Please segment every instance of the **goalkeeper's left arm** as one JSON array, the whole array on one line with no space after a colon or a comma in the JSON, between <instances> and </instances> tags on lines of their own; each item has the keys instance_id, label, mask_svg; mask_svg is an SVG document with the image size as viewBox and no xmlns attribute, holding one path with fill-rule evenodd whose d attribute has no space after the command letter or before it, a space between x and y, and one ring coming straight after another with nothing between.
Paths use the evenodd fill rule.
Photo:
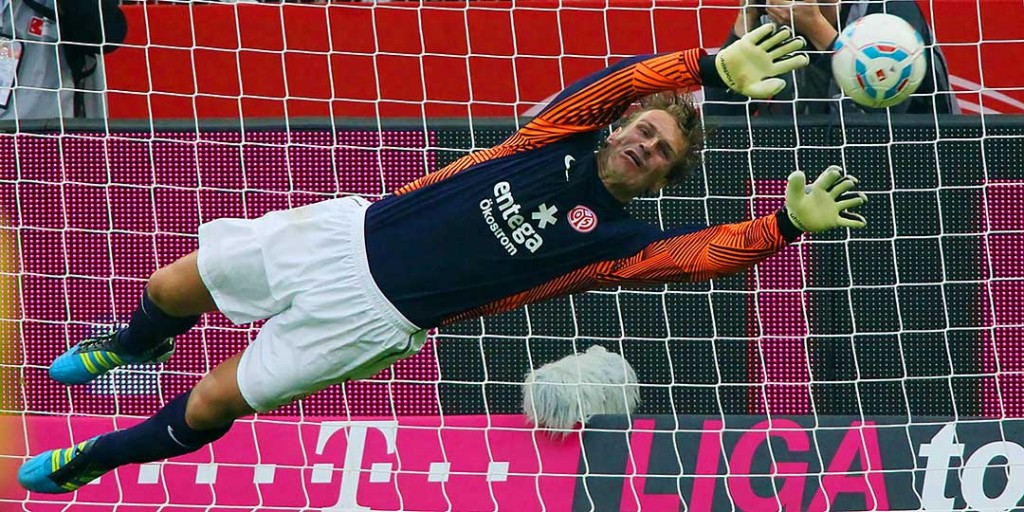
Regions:
<instances>
[{"instance_id":1,"label":"goalkeeper's left arm","mask_svg":"<svg viewBox=\"0 0 1024 512\"><path fill-rule=\"evenodd\" d=\"M634 257L621 260L606 274L599 277L604 282L655 284L670 281L702 281L743 271L778 252L805 232L820 232L839 227L860 228L867 224L862 215L849 211L866 203L868 198L862 193L852 191L858 182L853 176L842 176L840 167L832 166L822 173L814 183L807 187L803 172L791 173L788 183L785 206L774 214L744 222L717 225L677 235L652 243Z\"/></svg>"}]
</instances>

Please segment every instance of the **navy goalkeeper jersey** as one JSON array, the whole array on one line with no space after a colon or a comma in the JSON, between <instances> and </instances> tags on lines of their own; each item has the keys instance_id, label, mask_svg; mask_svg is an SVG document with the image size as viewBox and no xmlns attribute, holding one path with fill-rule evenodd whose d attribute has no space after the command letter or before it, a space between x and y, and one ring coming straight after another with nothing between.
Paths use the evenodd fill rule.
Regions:
<instances>
[{"instance_id":1,"label":"navy goalkeeper jersey","mask_svg":"<svg viewBox=\"0 0 1024 512\"><path fill-rule=\"evenodd\" d=\"M603 129L620 117L629 105L641 97L659 91L699 86L698 50L661 55L633 57L571 85L529 123L498 146L469 155L402 188L368 208L365 232L370 271L379 288L404 316L422 329L506 310L559 295L626 283L660 283L684 280L703 280L744 269L780 250L786 244L775 215L744 222L699 229L666 230L631 218L598 178L596 152Z\"/></svg>"}]
</instances>

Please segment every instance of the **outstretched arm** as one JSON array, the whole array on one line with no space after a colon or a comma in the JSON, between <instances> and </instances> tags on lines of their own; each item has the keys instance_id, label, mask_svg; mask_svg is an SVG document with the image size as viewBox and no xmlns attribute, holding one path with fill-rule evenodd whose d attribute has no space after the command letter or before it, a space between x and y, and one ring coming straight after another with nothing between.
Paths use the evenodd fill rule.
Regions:
<instances>
[{"instance_id":1,"label":"outstretched arm","mask_svg":"<svg viewBox=\"0 0 1024 512\"><path fill-rule=\"evenodd\" d=\"M851 176L842 176L839 167L832 166L820 175L814 183L807 187L803 172L790 174L785 206L772 215L738 223L717 225L691 231L682 231L652 243L633 255L621 259L595 262L527 290L445 319L444 324L505 311L558 296L604 287L627 284L651 285L683 281L701 281L742 271L778 252L805 232L818 232L840 227L860 228L866 224L864 218L847 210L863 205L867 200L863 194L850 192L858 182Z\"/></svg>"},{"instance_id":2,"label":"outstretched arm","mask_svg":"<svg viewBox=\"0 0 1024 512\"><path fill-rule=\"evenodd\" d=\"M478 163L542 146L577 133L589 132L606 127L619 118L631 104L642 97L659 92L692 88L705 83L731 89L751 97L766 98L775 94L784 87L785 81L775 77L807 64L807 56L795 54L807 44L802 38L793 38L789 28L775 29L774 25L766 24L743 36L739 41L712 57L697 49L658 55L645 55L628 58L577 81L564 90L536 117L498 146L463 157L441 170L424 177L398 190L395 194L403 194L443 180Z\"/></svg>"},{"instance_id":3,"label":"outstretched arm","mask_svg":"<svg viewBox=\"0 0 1024 512\"><path fill-rule=\"evenodd\" d=\"M540 114L500 144L494 147L467 155L438 171L423 177L397 190L397 196L443 180L476 164L545 145L573 134L604 128L620 117L629 105L643 96L661 91L691 88L701 84L701 75L712 74L718 81L713 60L697 49L660 55L644 55L628 58L592 74L574 83L561 92Z\"/></svg>"},{"instance_id":4,"label":"outstretched arm","mask_svg":"<svg viewBox=\"0 0 1024 512\"><path fill-rule=\"evenodd\" d=\"M475 317L503 312L523 305L542 301L555 297L606 287L631 284L654 285L670 282L707 280L718 276L739 272L776 253L802 233L786 219L785 214L777 214L739 223L713 226L653 242L635 254L621 259L595 262L532 288L445 319L442 324L448 324Z\"/></svg>"},{"instance_id":5,"label":"outstretched arm","mask_svg":"<svg viewBox=\"0 0 1024 512\"><path fill-rule=\"evenodd\" d=\"M706 280L741 271L776 253L801 234L782 212L750 221L713 226L653 242L634 255L616 260L595 262L535 287L445 319L444 324L510 310L523 305L542 301L558 296L618 285L655 285L670 282Z\"/></svg>"},{"instance_id":6,"label":"outstretched arm","mask_svg":"<svg viewBox=\"0 0 1024 512\"><path fill-rule=\"evenodd\" d=\"M603 128L618 119L630 105L640 98L659 92L689 89L701 85L731 89L749 97L766 98L777 93L786 83L775 77L808 64L807 56L795 54L807 44L802 38L793 38L789 28L775 29L775 25L768 24L746 33L737 43L711 57L697 49L660 55L640 56L627 59L576 82L561 93L535 118L509 139L506 143L542 145L572 134Z\"/></svg>"},{"instance_id":7,"label":"outstretched arm","mask_svg":"<svg viewBox=\"0 0 1024 512\"><path fill-rule=\"evenodd\" d=\"M703 50L695 49L685 51L654 55L644 55L628 58L588 76L572 84L555 97L543 111L511 138L509 142L541 145L572 134L604 128L619 118L629 106L642 97L662 91L687 90L702 84L709 71L717 79L712 58L705 55Z\"/></svg>"},{"instance_id":8,"label":"outstretched arm","mask_svg":"<svg viewBox=\"0 0 1024 512\"><path fill-rule=\"evenodd\" d=\"M613 269L602 279L613 282L622 281L656 283L664 281L702 281L742 271L769 257L797 238L804 232L821 232L839 227L862 228L867 222L861 215L848 211L866 204L867 198L862 192L852 192L859 182L855 177L842 175L842 168L831 165L808 187L804 173L797 171L788 176L785 206L773 215L741 223L718 225L654 242L628 262Z\"/></svg>"},{"instance_id":9,"label":"outstretched arm","mask_svg":"<svg viewBox=\"0 0 1024 512\"><path fill-rule=\"evenodd\" d=\"M597 276L599 281L609 284L658 284L670 281L703 281L740 272L764 260L778 252L802 233L789 220L781 210L775 214L739 223L717 225L655 242L630 259L624 260L607 274Z\"/></svg>"}]
</instances>

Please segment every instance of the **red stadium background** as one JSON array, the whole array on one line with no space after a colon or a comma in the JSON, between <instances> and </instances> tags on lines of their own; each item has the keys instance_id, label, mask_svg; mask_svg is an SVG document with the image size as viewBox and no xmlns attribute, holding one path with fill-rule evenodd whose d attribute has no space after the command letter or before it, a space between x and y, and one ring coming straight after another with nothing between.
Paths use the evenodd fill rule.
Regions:
<instances>
[{"instance_id":1,"label":"red stadium background","mask_svg":"<svg viewBox=\"0 0 1024 512\"><path fill-rule=\"evenodd\" d=\"M539 0L512 2L401 2L381 4L342 3L329 5L187 4L125 6L129 27L127 46L107 57L111 118L290 118L312 116L359 117L503 117L525 113L570 82L622 56L695 47L715 48L722 42L735 13L735 0L579 1L559 2ZM1024 18L1024 4L1018 0L920 0L920 4L947 56L955 90L966 112L1024 112L1024 69L1011 64L1024 50L1019 21Z\"/></svg>"}]
</instances>

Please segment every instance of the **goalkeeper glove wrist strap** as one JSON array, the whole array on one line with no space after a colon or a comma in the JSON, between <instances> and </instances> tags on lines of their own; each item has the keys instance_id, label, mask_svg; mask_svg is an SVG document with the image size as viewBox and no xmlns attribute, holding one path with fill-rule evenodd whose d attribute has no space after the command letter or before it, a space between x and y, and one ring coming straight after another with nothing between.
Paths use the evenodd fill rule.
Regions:
<instances>
[{"instance_id":1,"label":"goalkeeper glove wrist strap","mask_svg":"<svg viewBox=\"0 0 1024 512\"><path fill-rule=\"evenodd\" d=\"M803 234L804 230L800 228L785 205L776 212L776 217L779 225L780 231L787 242L793 242Z\"/></svg>"},{"instance_id":2,"label":"goalkeeper glove wrist strap","mask_svg":"<svg viewBox=\"0 0 1024 512\"><path fill-rule=\"evenodd\" d=\"M715 62L715 55L705 55L700 55L699 62L699 69L702 85L716 88L727 89L726 85L719 74Z\"/></svg>"}]
</instances>

